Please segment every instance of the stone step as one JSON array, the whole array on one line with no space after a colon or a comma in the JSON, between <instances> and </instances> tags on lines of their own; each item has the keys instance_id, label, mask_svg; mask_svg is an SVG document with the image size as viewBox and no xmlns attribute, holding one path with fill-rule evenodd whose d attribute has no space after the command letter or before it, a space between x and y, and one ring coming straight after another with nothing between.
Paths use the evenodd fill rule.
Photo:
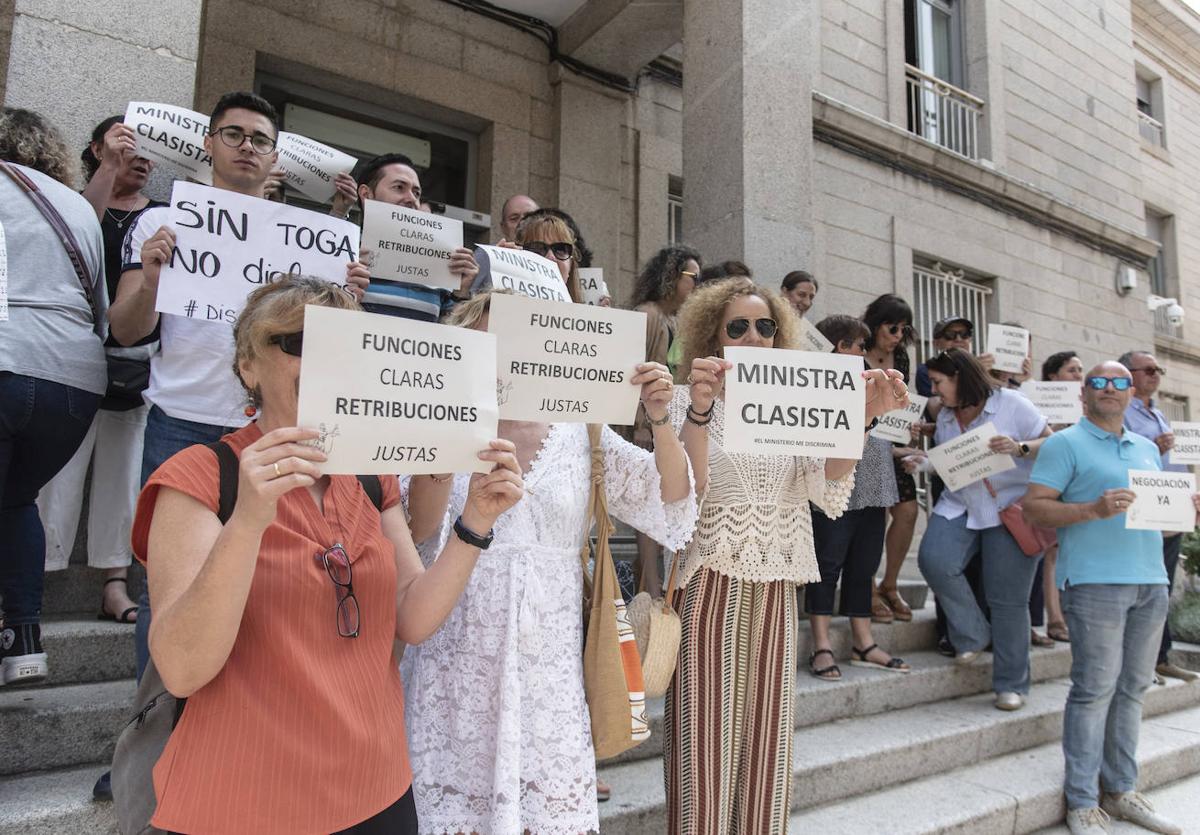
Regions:
<instances>
[{"instance_id":1,"label":"stone step","mask_svg":"<svg viewBox=\"0 0 1200 835\"><path fill-rule=\"evenodd\" d=\"M118 831L112 803L92 801L92 789L97 779L108 767L106 762L59 770L37 772L0 780L0 831L8 835L63 835L67 833L87 833L91 835L115 835Z\"/></svg>"},{"instance_id":2,"label":"stone step","mask_svg":"<svg viewBox=\"0 0 1200 835\"><path fill-rule=\"evenodd\" d=\"M1200 820L1200 772L1163 786L1155 786L1145 779L1140 781L1145 789L1144 794L1159 814L1181 826L1188 832L1195 832L1197 824ZM1125 821L1114 821L1110 824L1112 835L1145 835L1147 830ZM1064 822L1039 831L1039 835L1070 835L1069 830Z\"/></svg>"},{"instance_id":3,"label":"stone step","mask_svg":"<svg viewBox=\"0 0 1200 835\"><path fill-rule=\"evenodd\" d=\"M1174 641L1170 657L1172 662L1190 670L1200 671L1200 645Z\"/></svg>"},{"instance_id":4,"label":"stone step","mask_svg":"<svg viewBox=\"0 0 1200 835\"><path fill-rule=\"evenodd\" d=\"M74 561L78 555L74 555L70 564L65 569L45 573L45 580L42 611L43 617L66 615L84 615L93 616L99 611L103 586L103 571ZM136 561L129 570L129 593L132 600L136 603L145 581L145 572Z\"/></svg>"},{"instance_id":5,"label":"stone step","mask_svg":"<svg viewBox=\"0 0 1200 835\"><path fill-rule=\"evenodd\" d=\"M1064 678L1035 684L1023 709L1009 714L993 709L991 692L803 728L796 733L794 751L794 811L872 796L906 781L973 767L988 760L1050 743L1061 736L1062 710L1070 683ZM603 767L600 774L613 788L613 800L601 807L601 822L604 835L622 835L662 831L666 828L661 759L653 758ZM1194 710L1200 703L1200 683L1186 684L1172 681L1147 692L1144 715L1151 717L1179 710ZM824 831L820 828L805 827L797 831ZM881 803L880 809L887 814L889 806ZM881 831L867 827L855 831Z\"/></svg>"},{"instance_id":6,"label":"stone step","mask_svg":"<svg viewBox=\"0 0 1200 835\"><path fill-rule=\"evenodd\" d=\"M998 757L972 766L910 782L892 788L805 811L792 817L789 827L792 832L819 832L825 835L857 835L864 832L887 832L896 835L923 835L935 833L1028 833L1063 822L1065 807L1062 793L1063 753L1057 742ZM1147 790L1188 776L1194 786L1200 773L1200 708L1192 708L1143 720L1138 749L1140 789ZM1200 818L1175 818L1186 832L1193 832ZM1186 803L1200 815L1200 789ZM1052 831L1066 833L1065 825Z\"/></svg>"},{"instance_id":7,"label":"stone step","mask_svg":"<svg viewBox=\"0 0 1200 835\"><path fill-rule=\"evenodd\" d=\"M135 675L134 626L92 619L51 619L42 623L42 642L48 657L50 685L57 685L129 679Z\"/></svg>"},{"instance_id":8,"label":"stone step","mask_svg":"<svg viewBox=\"0 0 1200 835\"><path fill-rule=\"evenodd\" d=\"M131 677L127 680L68 685L57 687L4 687L0 692L0 775L20 774L31 771L69 767L84 763L105 761L111 758L118 733L131 717L135 686Z\"/></svg>"}]
</instances>

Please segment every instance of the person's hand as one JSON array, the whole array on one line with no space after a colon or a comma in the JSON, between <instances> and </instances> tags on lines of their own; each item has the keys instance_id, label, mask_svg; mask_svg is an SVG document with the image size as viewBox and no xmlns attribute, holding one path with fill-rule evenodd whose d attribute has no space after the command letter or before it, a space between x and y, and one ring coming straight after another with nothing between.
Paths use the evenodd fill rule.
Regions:
<instances>
[{"instance_id":1,"label":"person's hand","mask_svg":"<svg viewBox=\"0 0 1200 835\"><path fill-rule=\"evenodd\" d=\"M1022 362L1021 373L1012 375L1012 378L1021 383L1031 379L1033 371L1032 364L1032 359L1030 356L1026 356Z\"/></svg>"},{"instance_id":2,"label":"person's hand","mask_svg":"<svg viewBox=\"0 0 1200 835\"><path fill-rule=\"evenodd\" d=\"M458 247L451 254L449 265L450 272L459 276L460 280L460 293L469 294L472 285L479 272L479 267L472 250L465 247Z\"/></svg>"},{"instance_id":3,"label":"person's hand","mask_svg":"<svg viewBox=\"0 0 1200 835\"><path fill-rule=\"evenodd\" d=\"M863 378L866 382L866 399L865 422L869 423L876 417L907 406L909 401L907 387L903 380L903 376L899 370L871 369L863 372Z\"/></svg>"},{"instance_id":4,"label":"person's hand","mask_svg":"<svg viewBox=\"0 0 1200 835\"><path fill-rule=\"evenodd\" d=\"M1172 432L1168 432L1158 435L1154 440L1160 454L1164 454L1173 449L1175 442L1175 438Z\"/></svg>"},{"instance_id":5,"label":"person's hand","mask_svg":"<svg viewBox=\"0 0 1200 835\"><path fill-rule=\"evenodd\" d=\"M244 449L240 456L238 494L232 517L258 530L265 530L275 518L278 498L294 489L310 486L323 476L320 466L326 459L326 455L318 448L302 442L317 439L319 431L295 427L288 427L272 430Z\"/></svg>"},{"instance_id":6,"label":"person's hand","mask_svg":"<svg viewBox=\"0 0 1200 835\"><path fill-rule=\"evenodd\" d=\"M283 197L283 188L286 176L282 168L277 166L271 170L267 178L264 183L263 192L264 199L275 201L282 201Z\"/></svg>"},{"instance_id":7,"label":"person's hand","mask_svg":"<svg viewBox=\"0 0 1200 835\"><path fill-rule=\"evenodd\" d=\"M922 455L923 451L918 448L904 446L902 447L893 447L892 452L893 457L902 459L909 456Z\"/></svg>"},{"instance_id":8,"label":"person's hand","mask_svg":"<svg viewBox=\"0 0 1200 835\"><path fill-rule=\"evenodd\" d=\"M522 249L522 247L515 243L502 238L494 245L501 248L515 249L518 250Z\"/></svg>"},{"instance_id":9,"label":"person's hand","mask_svg":"<svg viewBox=\"0 0 1200 835\"><path fill-rule=\"evenodd\" d=\"M612 300L610 296L606 295L598 299L597 306L602 307L612 307Z\"/></svg>"},{"instance_id":10,"label":"person's hand","mask_svg":"<svg viewBox=\"0 0 1200 835\"><path fill-rule=\"evenodd\" d=\"M915 474L927 469L928 461L926 454L919 451L905 457L901 461L902 466L906 473L911 474Z\"/></svg>"},{"instance_id":11,"label":"person's hand","mask_svg":"<svg viewBox=\"0 0 1200 835\"><path fill-rule=\"evenodd\" d=\"M171 227L163 225L152 236L144 241L141 248L141 259L143 274L147 285L150 289L157 290L160 275L162 266L170 261L176 242L175 232Z\"/></svg>"},{"instance_id":12,"label":"person's hand","mask_svg":"<svg viewBox=\"0 0 1200 835\"><path fill-rule=\"evenodd\" d=\"M136 155L136 136L134 132L128 125L119 122L112 125L104 135L99 159L101 166L118 166L126 155L132 156Z\"/></svg>"},{"instance_id":13,"label":"person's hand","mask_svg":"<svg viewBox=\"0 0 1200 835\"><path fill-rule=\"evenodd\" d=\"M358 198L356 180L348 173L342 172L337 174L334 180L335 190L331 205L330 215L344 219L348 217L350 211L356 203Z\"/></svg>"},{"instance_id":14,"label":"person's hand","mask_svg":"<svg viewBox=\"0 0 1200 835\"><path fill-rule=\"evenodd\" d=\"M498 517L517 503L524 496L524 486L520 468L515 453L515 446L510 440L496 439L489 442L489 448L478 453L478 459L494 463L489 473L474 473L470 478L467 497L462 515L464 525L473 532L483 534L492 529Z\"/></svg>"},{"instance_id":15,"label":"person's hand","mask_svg":"<svg viewBox=\"0 0 1200 835\"><path fill-rule=\"evenodd\" d=\"M985 353L977 356L978 361L985 371L990 371L993 367L995 363L995 358L993 354L989 353Z\"/></svg>"},{"instance_id":16,"label":"person's hand","mask_svg":"<svg viewBox=\"0 0 1200 835\"><path fill-rule=\"evenodd\" d=\"M989 441L989 449L993 452L998 454L1015 456L1019 454L1020 450L1020 446L1018 442L1009 437L1002 435L993 436Z\"/></svg>"},{"instance_id":17,"label":"person's hand","mask_svg":"<svg viewBox=\"0 0 1200 835\"><path fill-rule=\"evenodd\" d=\"M1097 499L1092 504L1093 511L1099 519L1107 519L1119 513L1124 513L1136 498L1136 494L1132 490L1125 488L1108 489Z\"/></svg>"},{"instance_id":18,"label":"person's hand","mask_svg":"<svg viewBox=\"0 0 1200 835\"><path fill-rule=\"evenodd\" d=\"M932 422L914 421L910 428L910 432L915 440L919 440L923 437L932 437L936 430L936 423Z\"/></svg>"},{"instance_id":19,"label":"person's hand","mask_svg":"<svg viewBox=\"0 0 1200 835\"><path fill-rule=\"evenodd\" d=\"M370 273L366 264L361 261L347 262L345 290L352 294L357 301L361 302L370 281Z\"/></svg>"},{"instance_id":20,"label":"person's hand","mask_svg":"<svg viewBox=\"0 0 1200 835\"><path fill-rule=\"evenodd\" d=\"M702 414L708 412L717 396L723 388L725 373L734 366L731 361L714 356L705 358L698 357L693 360L691 370L687 378L689 386L690 403L693 411Z\"/></svg>"},{"instance_id":21,"label":"person's hand","mask_svg":"<svg viewBox=\"0 0 1200 835\"><path fill-rule=\"evenodd\" d=\"M640 399L647 416L653 421L660 421L667 413L667 407L673 396L673 380L667 368L660 363L648 362L635 365L635 373L630 383L641 387Z\"/></svg>"}]
</instances>

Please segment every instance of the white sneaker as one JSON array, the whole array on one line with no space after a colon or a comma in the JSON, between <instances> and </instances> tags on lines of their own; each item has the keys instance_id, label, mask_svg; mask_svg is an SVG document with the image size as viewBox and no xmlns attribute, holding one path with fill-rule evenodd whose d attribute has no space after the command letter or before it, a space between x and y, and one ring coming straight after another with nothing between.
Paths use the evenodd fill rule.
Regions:
<instances>
[{"instance_id":1,"label":"white sneaker","mask_svg":"<svg viewBox=\"0 0 1200 835\"><path fill-rule=\"evenodd\" d=\"M1103 794L1101 800L1101 808L1114 818L1128 821L1148 830L1166 835L1181 835L1183 830L1178 826L1158 815L1147 798L1136 791L1111 794Z\"/></svg>"},{"instance_id":2,"label":"white sneaker","mask_svg":"<svg viewBox=\"0 0 1200 835\"><path fill-rule=\"evenodd\" d=\"M1015 711L1024 706L1025 701L1023 695L1013 692L996 692L994 704L997 709L1007 711Z\"/></svg>"},{"instance_id":3,"label":"white sneaker","mask_svg":"<svg viewBox=\"0 0 1200 835\"><path fill-rule=\"evenodd\" d=\"M1111 832L1108 825L1109 815L1097 807L1068 810L1066 820L1067 825L1072 835L1097 835Z\"/></svg>"},{"instance_id":4,"label":"white sneaker","mask_svg":"<svg viewBox=\"0 0 1200 835\"><path fill-rule=\"evenodd\" d=\"M958 653L955 657L955 662L960 666L970 666L983 658L983 651L966 651Z\"/></svg>"}]
</instances>

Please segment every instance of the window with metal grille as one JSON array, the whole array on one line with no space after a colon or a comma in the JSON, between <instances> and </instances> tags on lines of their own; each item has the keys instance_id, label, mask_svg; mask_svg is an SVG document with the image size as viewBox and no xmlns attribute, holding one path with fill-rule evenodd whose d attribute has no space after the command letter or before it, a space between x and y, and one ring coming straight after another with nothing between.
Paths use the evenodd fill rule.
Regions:
<instances>
[{"instance_id":1,"label":"window with metal grille","mask_svg":"<svg viewBox=\"0 0 1200 835\"><path fill-rule=\"evenodd\" d=\"M973 351L981 353L989 319L989 299L993 291L983 279L968 277L964 271L947 267L938 262L914 265L913 276L913 306L916 327L919 337L916 345L917 361L922 363L933 353L932 340L934 325L940 320L949 316L962 316L972 322L974 334Z\"/></svg>"},{"instance_id":2,"label":"window with metal grille","mask_svg":"<svg viewBox=\"0 0 1200 835\"><path fill-rule=\"evenodd\" d=\"M672 176L669 180L668 193L668 226L667 245L674 245L683 240L682 226L683 220L683 183L681 178Z\"/></svg>"},{"instance_id":3,"label":"window with metal grille","mask_svg":"<svg viewBox=\"0 0 1200 835\"><path fill-rule=\"evenodd\" d=\"M1156 404L1170 423L1189 421L1189 415L1190 411L1188 398L1160 392L1156 399Z\"/></svg>"}]
</instances>

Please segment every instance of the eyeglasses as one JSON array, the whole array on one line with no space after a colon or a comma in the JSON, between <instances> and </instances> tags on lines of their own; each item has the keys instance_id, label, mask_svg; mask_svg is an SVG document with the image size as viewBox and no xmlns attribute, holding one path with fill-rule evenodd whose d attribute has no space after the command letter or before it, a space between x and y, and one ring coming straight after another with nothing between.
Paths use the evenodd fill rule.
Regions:
<instances>
[{"instance_id":1,"label":"eyeglasses","mask_svg":"<svg viewBox=\"0 0 1200 835\"><path fill-rule=\"evenodd\" d=\"M560 261L570 260L574 254L574 244L566 242L549 243L540 241L529 241L522 245L523 249L543 257L548 257L548 253L552 253L554 258Z\"/></svg>"},{"instance_id":2,"label":"eyeglasses","mask_svg":"<svg viewBox=\"0 0 1200 835\"><path fill-rule=\"evenodd\" d=\"M1099 391L1103 390L1111 383L1113 387L1116 391L1126 391L1131 387L1132 383L1131 379L1127 377L1116 377L1093 376L1086 378L1087 385L1093 389Z\"/></svg>"},{"instance_id":3,"label":"eyeglasses","mask_svg":"<svg viewBox=\"0 0 1200 835\"><path fill-rule=\"evenodd\" d=\"M293 333L277 335L273 336L268 340L269 344L275 344L285 353L292 356L301 357L303 348L303 331Z\"/></svg>"},{"instance_id":4,"label":"eyeglasses","mask_svg":"<svg viewBox=\"0 0 1200 835\"><path fill-rule=\"evenodd\" d=\"M968 340L972 338L973 334L970 330L948 330L943 333L941 338L945 340L951 341Z\"/></svg>"},{"instance_id":5,"label":"eyeglasses","mask_svg":"<svg viewBox=\"0 0 1200 835\"><path fill-rule=\"evenodd\" d=\"M736 318L729 321L725 327L725 332L730 339L740 339L749 331L751 320L747 318ZM775 320L771 318L763 317L754 320L754 326L759 336L765 339L773 338L777 332L778 326Z\"/></svg>"},{"instance_id":6,"label":"eyeglasses","mask_svg":"<svg viewBox=\"0 0 1200 835\"><path fill-rule=\"evenodd\" d=\"M895 336L902 333L906 336L912 335L914 332L912 326L907 324L891 324L886 326L886 330L890 335Z\"/></svg>"},{"instance_id":7,"label":"eyeglasses","mask_svg":"<svg viewBox=\"0 0 1200 835\"><path fill-rule=\"evenodd\" d=\"M1165 376L1166 370L1160 367L1154 366L1143 368L1132 368L1130 372L1140 372L1152 376Z\"/></svg>"},{"instance_id":8,"label":"eyeglasses","mask_svg":"<svg viewBox=\"0 0 1200 835\"><path fill-rule=\"evenodd\" d=\"M358 638L360 627L360 612L358 602L353 590L351 562L344 548L339 542L323 552L315 554L315 558L322 562L328 575L335 585L338 599L336 616L339 635L346 638Z\"/></svg>"},{"instance_id":9,"label":"eyeglasses","mask_svg":"<svg viewBox=\"0 0 1200 835\"><path fill-rule=\"evenodd\" d=\"M240 148L248 137L249 138L252 150L259 155L265 155L271 153L276 148L276 140L268 135L257 132L248 135L245 130L238 126L227 126L212 131L211 135L217 135L226 146L233 148Z\"/></svg>"},{"instance_id":10,"label":"eyeglasses","mask_svg":"<svg viewBox=\"0 0 1200 835\"><path fill-rule=\"evenodd\" d=\"M697 274L698 273L686 270L681 270L679 274L682 277L689 277L693 279L697 278Z\"/></svg>"}]
</instances>

